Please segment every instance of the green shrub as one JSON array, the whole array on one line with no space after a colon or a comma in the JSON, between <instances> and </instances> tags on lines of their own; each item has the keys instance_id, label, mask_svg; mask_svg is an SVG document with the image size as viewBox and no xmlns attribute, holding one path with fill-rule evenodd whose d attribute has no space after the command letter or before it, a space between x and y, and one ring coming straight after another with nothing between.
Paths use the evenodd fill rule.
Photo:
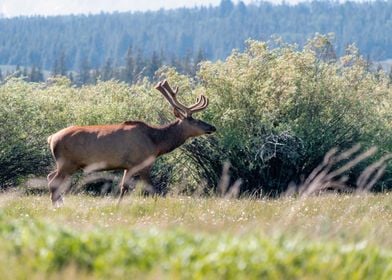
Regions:
<instances>
[{"instance_id":1,"label":"green shrub","mask_svg":"<svg viewBox=\"0 0 392 280\"><path fill-rule=\"evenodd\" d=\"M208 111L211 120L218 128L218 145L221 149L220 158L227 158L232 164L232 172L245 180L244 189L251 191L261 188L266 192L273 192L285 189L290 181L298 181L301 174L307 174L321 162L325 153L334 147L346 148L360 142L366 147L377 145L382 153L392 152L391 127L391 118L392 90L388 80L384 73L375 74L369 71L367 65L354 48L349 48L347 54L338 60L320 60L317 50L324 46L320 41L328 42L325 37L320 36L309 42L303 51L298 51L295 46L285 45L271 50L265 42L249 41L247 49L243 53L235 52L223 62L207 62L202 65L199 74L202 84L211 100L211 105ZM384 180L391 179L390 174Z\"/></svg>"}]
</instances>

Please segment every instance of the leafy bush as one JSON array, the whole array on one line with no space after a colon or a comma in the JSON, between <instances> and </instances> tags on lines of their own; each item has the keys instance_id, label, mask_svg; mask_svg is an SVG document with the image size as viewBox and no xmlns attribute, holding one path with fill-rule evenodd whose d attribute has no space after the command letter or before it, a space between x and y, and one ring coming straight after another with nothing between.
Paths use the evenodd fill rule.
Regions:
<instances>
[{"instance_id":1,"label":"leafy bush","mask_svg":"<svg viewBox=\"0 0 392 280\"><path fill-rule=\"evenodd\" d=\"M384 73L375 74L369 71L368 66L353 47L349 48L346 55L337 60L321 59L318 50L322 51L328 41L325 36L316 36L301 52L293 45L282 45L278 48L271 49L266 42L249 41L247 49L243 53L235 52L223 62L207 62L202 65L199 74L202 84L211 100L211 105L208 113L212 122L219 128L218 145L224 153L220 153L220 158L228 158L232 164L232 172L245 180L244 189L250 191L262 188L266 193L284 189L290 181L298 181L301 174L307 174L321 162L324 155L334 146L346 148L360 142L366 147L377 145L382 153L392 152L392 142L390 137L392 117L391 113L392 91L389 80ZM389 167L389 174L384 180L391 180Z\"/></svg>"}]
</instances>

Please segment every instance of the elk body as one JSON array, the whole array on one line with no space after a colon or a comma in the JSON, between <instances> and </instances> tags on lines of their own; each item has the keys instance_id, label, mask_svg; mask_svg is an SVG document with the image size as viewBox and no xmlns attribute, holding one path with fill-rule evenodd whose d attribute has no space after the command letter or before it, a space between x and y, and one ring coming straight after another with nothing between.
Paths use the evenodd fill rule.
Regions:
<instances>
[{"instance_id":1,"label":"elk body","mask_svg":"<svg viewBox=\"0 0 392 280\"><path fill-rule=\"evenodd\" d=\"M73 126L63 129L52 135L48 139L51 151L56 162L56 170L48 174L49 188L53 205L57 205L62 202L62 196L64 192L63 186L69 183L71 175L81 169L90 171L123 169L124 173L120 186L120 195L119 202L130 188L136 175L145 181L149 187L148 191L153 194L155 190L151 182L150 170L156 158L175 149L181 145L189 138L211 133L217 131L215 127L205 122L192 118L192 114L208 107L208 99L203 95L199 96L196 103L188 107L178 102L176 96L179 88L172 90L167 81L159 82L156 87L173 107L176 120L167 125L155 127L139 121L128 121L121 124L89 126Z\"/></svg>"}]
</instances>

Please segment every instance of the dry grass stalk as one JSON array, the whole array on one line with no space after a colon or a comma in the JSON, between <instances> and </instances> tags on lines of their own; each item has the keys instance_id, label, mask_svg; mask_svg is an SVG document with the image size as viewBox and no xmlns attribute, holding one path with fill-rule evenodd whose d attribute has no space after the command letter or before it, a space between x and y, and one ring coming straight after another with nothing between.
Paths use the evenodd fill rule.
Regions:
<instances>
[{"instance_id":1,"label":"dry grass stalk","mask_svg":"<svg viewBox=\"0 0 392 280\"><path fill-rule=\"evenodd\" d=\"M370 191L380 178L381 178L384 173L387 166L388 161L392 158L392 154L387 154L374 163L368 166L361 174L358 178L356 183L357 187L357 192Z\"/></svg>"},{"instance_id":2,"label":"dry grass stalk","mask_svg":"<svg viewBox=\"0 0 392 280\"><path fill-rule=\"evenodd\" d=\"M225 162L222 169L222 174L217 188L219 196L226 198L238 198L240 192L240 188L242 183L242 179L237 179L230 187L230 173L229 175L230 164L229 162Z\"/></svg>"},{"instance_id":3,"label":"dry grass stalk","mask_svg":"<svg viewBox=\"0 0 392 280\"><path fill-rule=\"evenodd\" d=\"M327 189L344 190L350 189L347 185L348 176L344 174L350 170L361 162L376 154L377 148L373 147L365 151L358 154L361 148L359 144L358 144L347 150L341 152L336 148L331 149L325 156L323 162L313 170L300 186L291 185L285 195L291 195L296 192L293 190L298 190L298 194L303 197L319 193ZM360 175L356 183L357 191L369 191L382 176L387 166L387 161L391 159L392 155L385 155L376 162L368 166Z\"/></svg>"}]
</instances>

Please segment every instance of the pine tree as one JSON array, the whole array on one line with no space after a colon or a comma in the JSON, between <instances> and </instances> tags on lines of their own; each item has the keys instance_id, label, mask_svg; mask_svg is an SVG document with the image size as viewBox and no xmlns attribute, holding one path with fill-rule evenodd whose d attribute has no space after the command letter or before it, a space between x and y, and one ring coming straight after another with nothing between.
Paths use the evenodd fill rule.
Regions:
<instances>
[{"instance_id":1,"label":"pine tree","mask_svg":"<svg viewBox=\"0 0 392 280\"><path fill-rule=\"evenodd\" d=\"M102 66L101 75L101 80L103 81L107 81L113 78L113 73L112 62L111 58L107 58L105 62L103 68Z\"/></svg>"},{"instance_id":2,"label":"pine tree","mask_svg":"<svg viewBox=\"0 0 392 280\"><path fill-rule=\"evenodd\" d=\"M135 66L134 71L133 82L137 82L145 73L144 73L146 69L145 68L145 62L142 51L139 48L135 59Z\"/></svg>"},{"instance_id":3,"label":"pine tree","mask_svg":"<svg viewBox=\"0 0 392 280\"><path fill-rule=\"evenodd\" d=\"M99 79L100 79L101 73L99 69L92 69L94 70L90 71L90 79L89 83L96 84Z\"/></svg>"},{"instance_id":4,"label":"pine tree","mask_svg":"<svg viewBox=\"0 0 392 280\"><path fill-rule=\"evenodd\" d=\"M78 75L77 82L78 85L82 85L87 84L91 82L90 75L90 65L88 60L86 57L82 57L80 62L79 71Z\"/></svg>"},{"instance_id":5,"label":"pine tree","mask_svg":"<svg viewBox=\"0 0 392 280\"><path fill-rule=\"evenodd\" d=\"M62 76L66 76L67 72L66 61L66 56L64 51L61 51L60 55L58 61L59 59L59 74Z\"/></svg>"},{"instance_id":6,"label":"pine tree","mask_svg":"<svg viewBox=\"0 0 392 280\"><path fill-rule=\"evenodd\" d=\"M22 71L21 76L23 79L23 80L28 81L29 76L27 67L24 67Z\"/></svg>"},{"instance_id":7,"label":"pine tree","mask_svg":"<svg viewBox=\"0 0 392 280\"><path fill-rule=\"evenodd\" d=\"M41 70L42 69L38 67L38 68L34 65L33 65L29 74L28 79L29 81L34 82L42 82L43 80L43 74Z\"/></svg>"},{"instance_id":8,"label":"pine tree","mask_svg":"<svg viewBox=\"0 0 392 280\"><path fill-rule=\"evenodd\" d=\"M68 75L68 79L70 80L71 84L74 84L75 81L73 72L71 70Z\"/></svg>"},{"instance_id":9,"label":"pine tree","mask_svg":"<svg viewBox=\"0 0 392 280\"><path fill-rule=\"evenodd\" d=\"M170 59L170 65L176 69L177 71L181 72L182 68L182 63L179 62L178 58L174 55L172 55Z\"/></svg>"},{"instance_id":10,"label":"pine tree","mask_svg":"<svg viewBox=\"0 0 392 280\"><path fill-rule=\"evenodd\" d=\"M380 64L378 64L377 67L375 74L375 78L378 80L379 80L382 72L384 71L382 65Z\"/></svg>"},{"instance_id":11,"label":"pine tree","mask_svg":"<svg viewBox=\"0 0 392 280\"><path fill-rule=\"evenodd\" d=\"M247 8L244 2L243 1L239 1L237 5L237 8L239 12L241 15L245 15L247 11Z\"/></svg>"},{"instance_id":12,"label":"pine tree","mask_svg":"<svg viewBox=\"0 0 392 280\"><path fill-rule=\"evenodd\" d=\"M35 65L33 65L31 69L28 77L28 81L33 82L35 82L34 79L36 68L35 70Z\"/></svg>"},{"instance_id":13,"label":"pine tree","mask_svg":"<svg viewBox=\"0 0 392 280\"><path fill-rule=\"evenodd\" d=\"M19 65L17 65L13 74L13 76L17 78L21 77L22 73Z\"/></svg>"},{"instance_id":14,"label":"pine tree","mask_svg":"<svg viewBox=\"0 0 392 280\"><path fill-rule=\"evenodd\" d=\"M130 84L134 81L135 73L135 59L133 55L133 51L131 46L130 46L127 51L125 59L125 67L122 80Z\"/></svg>"},{"instance_id":15,"label":"pine tree","mask_svg":"<svg viewBox=\"0 0 392 280\"><path fill-rule=\"evenodd\" d=\"M118 67L114 67L112 73L112 79L119 81L123 81L124 73L124 69L122 69Z\"/></svg>"},{"instance_id":16,"label":"pine tree","mask_svg":"<svg viewBox=\"0 0 392 280\"><path fill-rule=\"evenodd\" d=\"M66 59L65 52L63 51L61 51L57 57L55 59L53 66L52 72L52 76L66 76L67 69L66 66Z\"/></svg>"},{"instance_id":17,"label":"pine tree","mask_svg":"<svg viewBox=\"0 0 392 280\"><path fill-rule=\"evenodd\" d=\"M39 66L36 71L36 76L37 82L41 82L45 80L44 74L42 70L41 66Z\"/></svg>"},{"instance_id":18,"label":"pine tree","mask_svg":"<svg viewBox=\"0 0 392 280\"><path fill-rule=\"evenodd\" d=\"M15 72L13 72L9 70L7 70L5 75L4 78L5 79L6 79L11 76L14 76Z\"/></svg>"},{"instance_id":19,"label":"pine tree","mask_svg":"<svg viewBox=\"0 0 392 280\"><path fill-rule=\"evenodd\" d=\"M219 7L219 11L221 16L228 16L234 8L234 5L232 1L230 0L222 0Z\"/></svg>"},{"instance_id":20,"label":"pine tree","mask_svg":"<svg viewBox=\"0 0 392 280\"><path fill-rule=\"evenodd\" d=\"M197 75L196 74L199 69L199 66L200 62L201 62L206 60L205 55L203 49L200 48L194 60L193 75Z\"/></svg>"},{"instance_id":21,"label":"pine tree","mask_svg":"<svg viewBox=\"0 0 392 280\"><path fill-rule=\"evenodd\" d=\"M185 56L182 60L182 72L185 74L192 74L194 68L191 61L191 54L188 50Z\"/></svg>"},{"instance_id":22,"label":"pine tree","mask_svg":"<svg viewBox=\"0 0 392 280\"><path fill-rule=\"evenodd\" d=\"M372 60L371 59L369 54L367 54L366 57L365 63L365 67L367 71L371 71L373 64Z\"/></svg>"},{"instance_id":23,"label":"pine tree","mask_svg":"<svg viewBox=\"0 0 392 280\"><path fill-rule=\"evenodd\" d=\"M156 71L161 67L162 63L161 59L156 51L154 51L149 62L148 61L146 75L150 78L152 79L154 76Z\"/></svg>"}]
</instances>

